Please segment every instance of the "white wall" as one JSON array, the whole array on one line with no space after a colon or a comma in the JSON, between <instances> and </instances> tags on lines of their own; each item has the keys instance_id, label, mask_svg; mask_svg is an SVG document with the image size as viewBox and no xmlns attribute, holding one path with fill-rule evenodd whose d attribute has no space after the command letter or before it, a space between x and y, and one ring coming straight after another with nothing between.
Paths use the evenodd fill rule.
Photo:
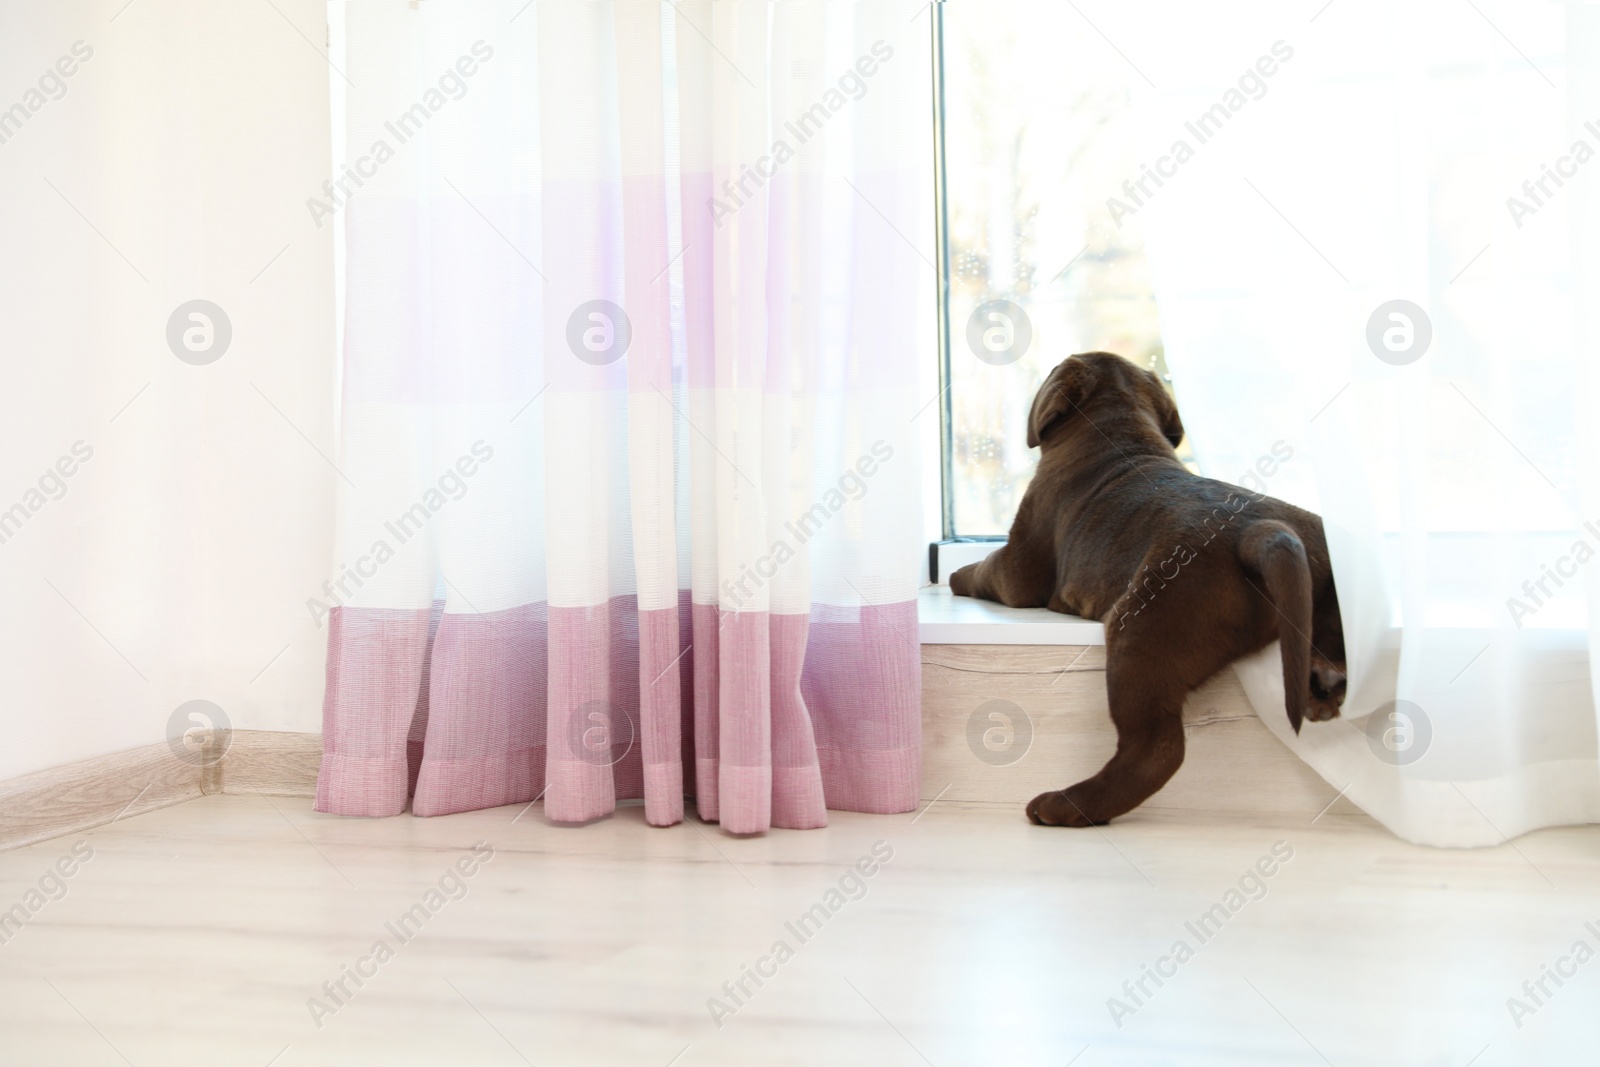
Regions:
<instances>
[{"instance_id":1,"label":"white wall","mask_svg":"<svg viewBox=\"0 0 1600 1067\"><path fill-rule=\"evenodd\" d=\"M29 502L42 474L81 441L94 454L0 546L0 778L161 740L173 709L195 697L217 702L236 728L318 730L325 639L304 608L327 574L332 541L336 452L331 225L317 230L305 206L329 170L328 67L323 0L217 4L191 0L116 0L66 4L8 0L0 9L0 112L17 103L78 40L94 52L65 82L65 95L47 101L0 145L0 511ZM185 364L168 349L165 325L176 306L195 297L215 301L232 320L232 346L210 366Z\"/></svg>"}]
</instances>

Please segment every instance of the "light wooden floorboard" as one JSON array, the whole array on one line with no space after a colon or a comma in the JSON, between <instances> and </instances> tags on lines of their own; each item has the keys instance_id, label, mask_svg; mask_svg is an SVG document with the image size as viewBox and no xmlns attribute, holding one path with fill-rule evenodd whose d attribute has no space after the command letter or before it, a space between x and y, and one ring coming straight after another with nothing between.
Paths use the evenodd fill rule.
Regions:
<instances>
[{"instance_id":1,"label":"light wooden floorboard","mask_svg":"<svg viewBox=\"0 0 1600 1067\"><path fill-rule=\"evenodd\" d=\"M1600 963L1586 963L1517 1029L1505 1002L1579 941L1600 942L1584 922L1600 923L1600 830L1545 830L1496 849L1450 853L1407 845L1357 818L1218 815L1202 827L1182 813L1144 810L1099 831L1032 828L1016 813L946 802L891 818L834 813L828 829L735 839L706 824L650 829L635 806L580 829L549 825L537 804L439 818L345 819L313 814L306 799L214 795L0 855L0 909L22 900L73 846L94 853L0 948L0 1064L263 1065L438 1064L817 1065L1292 1065L1447 1067L1594 1063ZM427 895L478 841L495 851L403 945L386 927ZM785 927L828 895L879 840L894 853L806 942ZM1188 929L1279 843L1294 854L1203 943ZM795 953L718 1028L706 1004L783 939ZM383 938L396 950L318 1026L307 1003ZM1107 1004L1183 939L1195 954L1118 1022Z\"/></svg>"}]
</instances>

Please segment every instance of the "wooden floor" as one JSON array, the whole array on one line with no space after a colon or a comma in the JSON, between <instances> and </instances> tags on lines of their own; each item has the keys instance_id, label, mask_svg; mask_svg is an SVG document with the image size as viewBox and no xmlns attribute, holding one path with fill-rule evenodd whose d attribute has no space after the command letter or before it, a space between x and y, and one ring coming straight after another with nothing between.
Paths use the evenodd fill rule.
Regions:
<instances>
[{"instance_id":1,"label":"wooden floor","mask_svg":"<svg viewBox=\"0 0 1600 1067\"><path fill-rule=\"evenodd\" d=\"M0 946L0 1063L30 1065L591 1064L668 1065L1230 1065L1588 1065L1600 1058L1600 962L1570 958L1576 941L1600 950L1600 830L1544 830L1492 851L1442 852L1406 845L1355 816L1185 820L1167 813L1137 814L1099 832L1034 829L1015 808L940 802L914 816L874 817L835 813L829 829L737 839L701 823L651 830L636 806L581 829L549 825L536 805L433 819L353 820L314 815L306 799L212 796L0 854L0 907L36 912ZM1506 1002L1515 995L1531 1010L1514 1021ZM1559 987L1543 973L1546 964L1571 974ZM1522 986L1543 979L1537 1005Z\"/></svg>"}]
</instances>

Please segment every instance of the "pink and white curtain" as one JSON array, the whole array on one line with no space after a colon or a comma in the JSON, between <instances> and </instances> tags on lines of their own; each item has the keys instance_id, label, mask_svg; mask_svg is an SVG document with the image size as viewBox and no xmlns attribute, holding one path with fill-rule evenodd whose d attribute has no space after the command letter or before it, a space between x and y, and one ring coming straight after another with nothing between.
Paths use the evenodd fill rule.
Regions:
<instances>
[{"instance_id":1,"label":"pink and white curtain","mask_svg":"<svg viewBox=\"0 0 1600 1067\"><path fill-rule=\"evenodd\" d=\"M330 634L318 811L355 815L434 815L542 799L551 819L583 822L640 797L650 824L674 824L691 795L700 815L735 833L826 825L826 810L910 811L919 795L920 686L915 601L921 533L915 426L920 329L933 278L912 238L924 229L927 22L905 4L510 0L506 3L350 3L341 10L344 161L307 211L344 231L345 253L339 556L323 597L310 606Z\"/></svg>"}]
</instances>

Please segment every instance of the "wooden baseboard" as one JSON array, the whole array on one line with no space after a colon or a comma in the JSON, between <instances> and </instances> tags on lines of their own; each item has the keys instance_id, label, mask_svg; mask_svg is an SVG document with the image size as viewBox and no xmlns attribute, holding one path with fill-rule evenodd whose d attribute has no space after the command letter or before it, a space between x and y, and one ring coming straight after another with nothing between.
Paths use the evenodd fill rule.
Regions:
<instances>
[{"instance_id":1,"label":"wooden baseboard","mask_svg":"<svg viewBox=\"0 0 1600 1067\"><path fill-rule=\"evenodd\" d=\"M1114 753L1116 739L1106 703L1104 646L923 645L923 798L1024 805L1034 796L1089 777ZM1359 809L1343 798L1326 808L1339 792L1271 735L1256 714L1230 668L1192 693L1185 707L1186 759L1175 777L1143 806L1148 809L1210 815L1278 815L1359 814Z\"/></svg>"},{"instance_id":2,"label":"wooden baseboard","mask_svg":"<svg viewBox=\"0 0 1600 1067\"><path fill-rule=\"evenodd\" d=\"M165 742L94 758L0 782L0 850L6 850L111 823L130 816L215 793L285 796L313 796L322 751L319 734L237 730L218 732L205 743L217 756L195 763L180 759Z\"/></svg>"},{"instance_id":3,"label":"wooden baseboard","mask_svg":"<svg viewBox=\"0 0 1600 1067\"><path fill-rule=\"evenodd\" d=\"M316 733L234 730L227 754L220 763L217 787L206 791L235 795L292 796L299 797L314 796L322 752L321 734Z\"/></svg>"},{"instance_id":4,"label":"wooden baseboard","mask_svg":"<svg viewBox=\"0 0 1600 1067\"><path fill-rule=\"evenodd\" d=\"M165 742L46 770L0 782L0 851L114 822L120 819L203 796L200 768L177 758Z\"/></svg>"}]
</instances>

